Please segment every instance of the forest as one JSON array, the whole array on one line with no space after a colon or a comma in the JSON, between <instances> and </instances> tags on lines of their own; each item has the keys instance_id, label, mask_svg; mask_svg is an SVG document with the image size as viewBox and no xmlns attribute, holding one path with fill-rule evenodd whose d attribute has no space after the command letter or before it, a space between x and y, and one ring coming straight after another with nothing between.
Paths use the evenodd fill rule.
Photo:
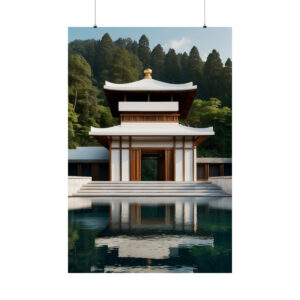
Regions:
<instances>
[{"instance_id":1,"label":"forest","mask_svg":"<svg viewBox=\"0 0 300 300\"><path fill-rule=\"evenodd\" d=\"M214 126L215 136L210 138L198 146L197 155L205 157L231 157L232 95L232 63L229 57L224 65L217 50L213 50L207 57L205 62L201 57L197 48L193 46L189 53L177 53L171 47L166 54L160 44L154 47L151 52L148 38L143 34L138 41L120 38L114 42L107 32L100 40L76 40L69 43L68 52L69 57L68 66L68 140L69 148L76 148L77 146L94 145L99 144L96 140L88 135L91 126L104 128L119 124L119 118L112 118L103 90L105 80L117 83L126 83L142 79L144 69L151 68L153 79L173 83L185 83L191 81L198 86L196 98L193 104L187 119L179 122L192 127L205 127Z\"/></svg>"}]
</instances>

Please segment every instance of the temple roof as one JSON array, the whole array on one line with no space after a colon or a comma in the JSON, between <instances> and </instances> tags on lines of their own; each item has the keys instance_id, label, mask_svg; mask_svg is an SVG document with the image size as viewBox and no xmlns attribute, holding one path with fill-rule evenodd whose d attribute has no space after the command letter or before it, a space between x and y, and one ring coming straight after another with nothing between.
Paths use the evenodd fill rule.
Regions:
<instances>
[{"instance_id":1,"label":"temple roof","mask_svg":"<svg viewBox=\"0 0 300 300\"><path fill-rule=\"evenodd\" d=\"M109 151L104 147L98 146L80 147L80 146L75 149L69 149L68 152L68 161L70 162L74 161L75 162L87 162L94 161L92 162L99 161L108 161L109 159Z\"/></svg>"},{"instance_id":2,"label":"temple roof","mask_svg":"<svg viewBox=\"0 0 300 300\"><path fill-rule=\"evenodd\" d=\"M154 91L162 91L166 92L177 91L187 91L196 90L197 88L198 87L191 82L182 84L172 84L160 81L153 79L143 79L141 80L124 84L117 84L106 81L105 82L104 89L114 91L145 91L149 92Z\"/></svg>"},{"instance_id":3,"label":"temple roof","mask_svg":"<svg viewBox=\"0 0 300 300\"><path fill-rule=\"evenodd\" d=\"M119 125L107 128L99 128L91 127L91 132L90 130L89 135L96 136L209 136L214 135L213 127L203 128L199 128L189 127L176 123L148 123L122 123Z\"/></svg>"},{"instance_id":4,"label":"temple roof","mask_svg":"<svg viewBox=\"0 0 300 300\"><path fill-rule=\"evenodd\" d=\"M173 101L179 103L179 111L181 119L185 119L187 116L197 92L197 86L191 82L182 84L172 84L156 80L151 77L152 69L146 69L144 79L129 83L121 84L105 81L104 90L106 97L112 113L113 117L119 117L120 113L118 109L118 102L122 101L137 102L160 102Z\"/></svg>"}]
</instances>

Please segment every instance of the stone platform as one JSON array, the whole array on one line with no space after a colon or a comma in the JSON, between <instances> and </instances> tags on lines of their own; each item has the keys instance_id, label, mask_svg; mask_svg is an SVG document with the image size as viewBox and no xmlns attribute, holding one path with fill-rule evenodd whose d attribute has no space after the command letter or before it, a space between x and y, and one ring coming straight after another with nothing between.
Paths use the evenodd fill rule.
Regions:
<instances>
[{"instance_id":1,"label":"stone platform","mask_svg":"<svg viewBox=\"0 0 300 300\"><path fill-rule=\"evenodd\" d=\"M185 182L163 181L148 181L136 182L138 181L124 182L98 181L92 181L83 185L82 185L79 191L78 191L70 196L75 197L118 197L122 196L129 197L231 197L231 195L225 192L219 187L209 182Z\"/></svg>"}]
</instances>

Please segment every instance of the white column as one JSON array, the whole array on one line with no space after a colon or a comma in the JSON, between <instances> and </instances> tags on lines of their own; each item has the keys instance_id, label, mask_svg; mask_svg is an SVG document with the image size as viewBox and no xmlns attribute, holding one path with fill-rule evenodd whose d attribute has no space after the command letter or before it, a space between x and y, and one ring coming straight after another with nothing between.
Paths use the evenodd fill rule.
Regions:
<instances>
[{"instance_id":1,"label":"white column","mask_svg":"<svg viewBox=\"0 0 300 300\"><path fill-rule=\"evenodd\" d=\"M194 179L192 180L197 181L197 148L194 148L193 153L194 151L194 172L193 177Z\"/></svg>"},{"instance_id":2,"label":"white column","mask_svg":"<svg viewBox=\"0 0 300 300\"><path fill-rule=\"evenodd\" d=\"M112 181L119 181L120 179L120 150L116 149L112 149L111 160L112 158L111 165L111 173Z\"/></svg>"},{"instance_id":3,"label":"white column","mask_svg":"<svg viewBox=\"0 0 300 300\"><path fill-rule=\"evenodd\" d=\"M176 181L183 181L183 150L179 149L176 149Z\"/></svg>"},{"instance_id":4,"label":"white column","mask_svg":"<svg viewBox=\"0 0 300 300\"><path fill-rule=\"evenodd\" d=\"M185 181L193 181L193 150L189 149L186 149L185 152Z\"/></svg>"},{"instance_id":5,"label":"white column","mask_svg":"<svg viewBox=\"0 0 300 300\"><path fill-rule=\"evenodd\" d=\"M130 175L129 171L130 167L129 162L130 164L130 160L129 156L130 154L128 149L123 149L122 152L122 181L129 181Z\"/></svg>"}]
</instances>

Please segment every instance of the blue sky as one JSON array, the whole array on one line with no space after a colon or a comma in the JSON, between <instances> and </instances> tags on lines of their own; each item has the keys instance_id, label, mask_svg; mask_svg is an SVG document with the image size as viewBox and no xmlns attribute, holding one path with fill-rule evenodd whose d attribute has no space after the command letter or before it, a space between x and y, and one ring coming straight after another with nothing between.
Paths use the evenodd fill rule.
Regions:
<instances>
[{"instance_id":1,"label":"blue sky","mask_svg":"<svg viewBox=\"0 0 300 300\"><path fill-rule=\"evenodd\" d=\"M189 52L194 45L198 48L201 58L205 60L210 52L215 48L219 53L224 64L228 57L232 58L232 31L230 27L222 27L206 28L206 29L199 27L163 27L104 27L100 28L82 27L69 27L69 34L68 41L70 42L76 39L86 40L87 39L93 39L100 40L105 33L109 33L113 41L117 40L119 38L128 38L138 41L143 33L148 37L151 49L160 43L166 52L171 48L175 49L177 53Z\"/></svg>"}]
</instances>

